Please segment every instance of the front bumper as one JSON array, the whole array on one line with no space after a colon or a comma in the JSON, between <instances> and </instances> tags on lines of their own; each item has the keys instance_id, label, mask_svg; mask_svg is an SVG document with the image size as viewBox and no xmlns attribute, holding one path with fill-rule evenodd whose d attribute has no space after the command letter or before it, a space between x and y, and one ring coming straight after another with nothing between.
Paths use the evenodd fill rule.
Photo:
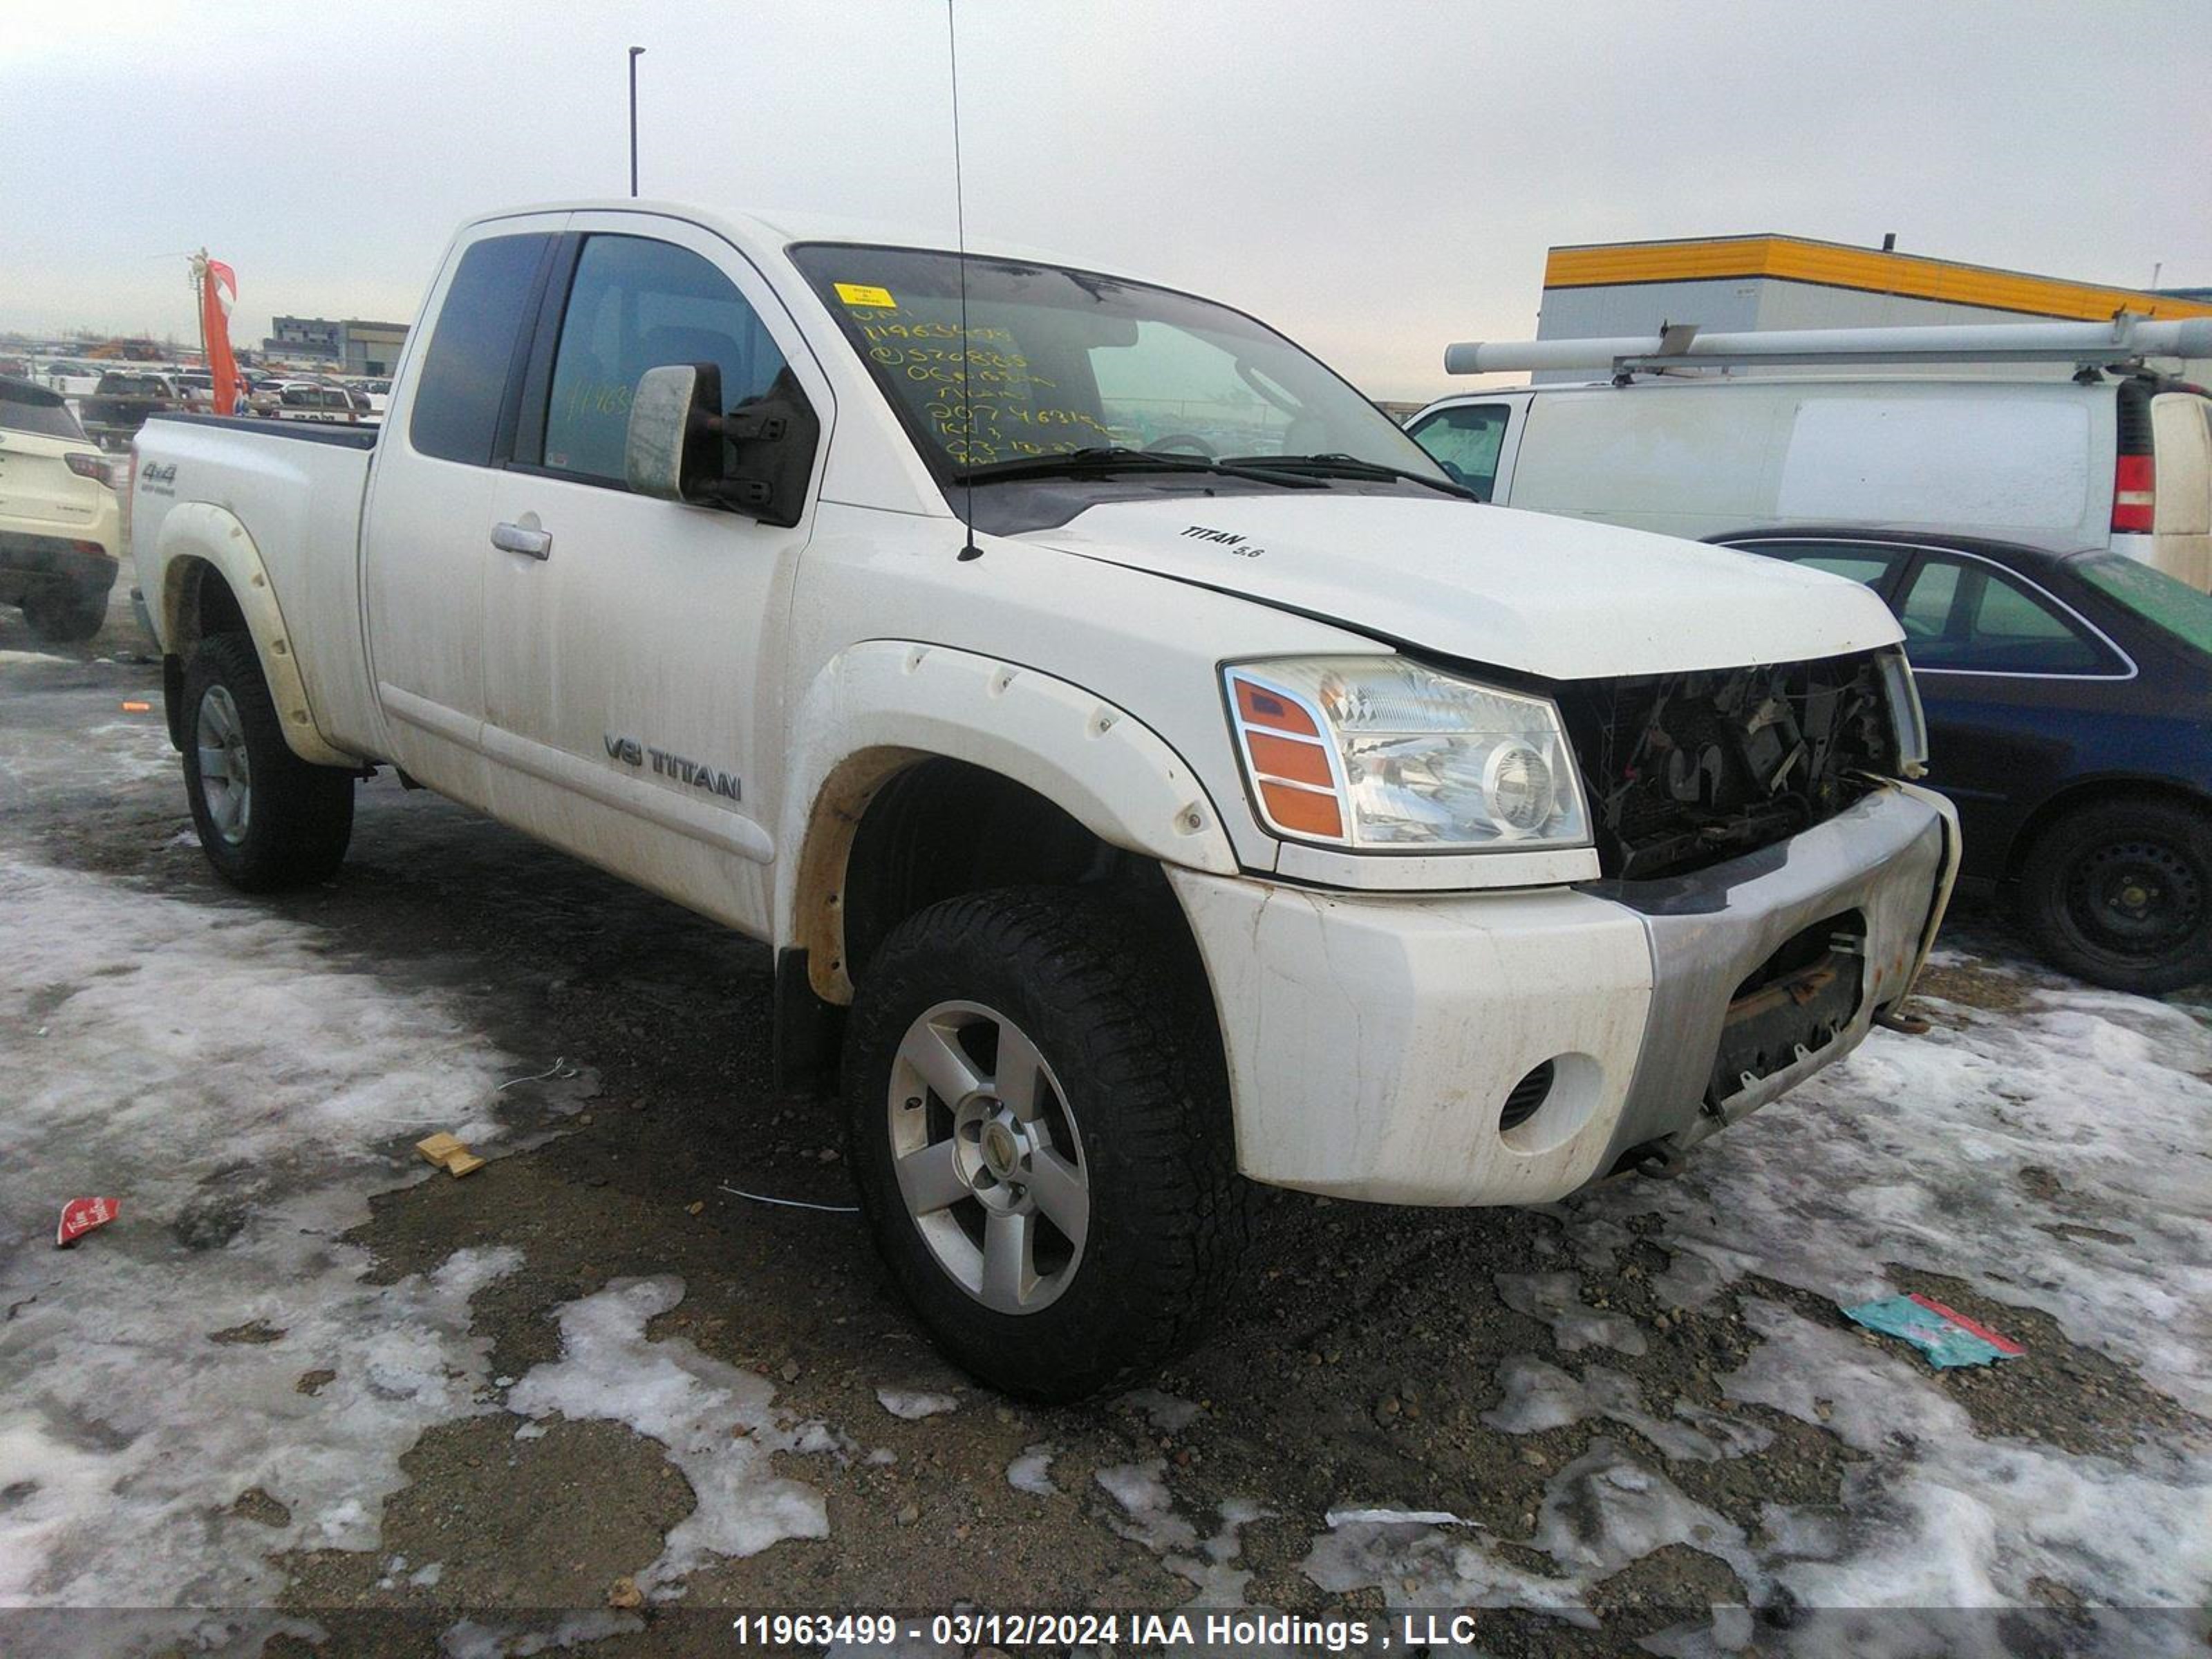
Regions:
<instances>
[{"instance_id":1,"label":"front bumper","mask_svg":"<svg viewBox=\"0 0 2212 1659\"><path fill-rule=\"evenodd\" d=\"M1570 888L1382 897L1325 892L1176 869L1170 872L1206 961L1227 1051L1240 1170L1254 1180L1344 1197L1423 1205L1529 1204L1560 1198L1634 1158L1672 1155L1765 1103L1856 1046L1877 1015L1908 993L1947 902L1959 854L1955 814L1941 796L1896 783L1789 841L1691 876ZM1747 988L1804 944L1837 936L1851 984L1827 976L1830 1018L1817 1038L1773 1043L1774 1063L1744 1061ZM1507 1129L1499 1115L1515 1085L1550 1062L1550 1084L1534 1115ZM1767 990L1786 1027L1793 993L1818 1012L1814 969Z\"/></svg>"}]
</instances>

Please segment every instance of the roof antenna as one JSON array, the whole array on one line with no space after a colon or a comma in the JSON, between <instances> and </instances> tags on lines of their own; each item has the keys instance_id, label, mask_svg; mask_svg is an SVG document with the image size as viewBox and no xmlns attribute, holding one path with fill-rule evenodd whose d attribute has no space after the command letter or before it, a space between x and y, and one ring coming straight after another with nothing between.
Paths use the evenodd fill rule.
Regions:
<instances>
[{"instance_id":1,"label":"roof antenna","mask_svg":"<svg viewBox=\"0 0 2212 1659\"><path fill-rule=\"evenodd\" d=\"M971 342L969 330L964 220L964 182L963 175L957 72L956 0L946 0L955 177L960 327L959 380L963 427L963 522L964 545L957 556L963 562L980 558L982 550L975 542L973 501L973 390L968 370Z\"/></svg>"}]
</instances>

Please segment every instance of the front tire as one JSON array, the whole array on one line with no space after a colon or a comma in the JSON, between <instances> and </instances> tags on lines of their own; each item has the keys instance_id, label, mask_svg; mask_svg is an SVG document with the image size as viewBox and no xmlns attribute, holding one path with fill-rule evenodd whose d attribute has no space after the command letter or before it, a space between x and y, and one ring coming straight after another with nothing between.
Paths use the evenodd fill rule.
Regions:
<instances>
[{"instance_id":1,"label":"front tire","mask_svg":"<svg viewBox=\"0 0 2212 1659\"><path fill-rule=\"evenodd\" d=\"M2036 839L2022 867L2018 897L2019 921L2048 959L2070 974L2109 988L2151 994L2167 993L2212 980L2212 818L2201 810L2171 800L2134 797L2073 809Z\"/></svg>"},{"instance_id":2,"label":"front tire","mask_svg":"<svg viewBox=\"0 0 2212 1659\"><path fill-rule=\"evenodd\" d=\"M203 850L222 879L246 892L273 891L321 881L337 869L350 839L355 781L351 772L302 762L286 744L254 648L245 635L216 635L201 641L186 665L183 686L184 773L191 810Z\"/></svg>"},{"instance_id":3,"label":"front tire","mask_svg":"<svg viewBox=\"0 0 2212 1659\"><path fill-rule=\"evenodd\" d=\"M1210 1083L1218 1074L1181 1030L1172 981L1131 915L1064 889L1012 889L951 898L911 916L888 938L860 985L847 1035L843 1077L855 1178L879 1251L921 1322L947 1357L983 1382L1018 1396L1066 1401L1141 1376L1194 1342L1234 1275L1245 1238L1245 1190L1236 1171L1225 1103Z\"/></svg>"}]
</instances>

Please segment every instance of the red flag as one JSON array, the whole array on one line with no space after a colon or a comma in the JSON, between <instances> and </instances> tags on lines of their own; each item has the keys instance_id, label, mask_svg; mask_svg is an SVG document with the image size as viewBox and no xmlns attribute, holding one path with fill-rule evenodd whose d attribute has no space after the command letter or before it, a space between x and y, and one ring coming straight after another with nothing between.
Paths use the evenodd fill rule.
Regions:
<instances>
[{"instance_id":1,"label":"red flag","mask_svg":"<svg viewBox=\"0 0 2212 1659\"><path fill-rule=\"evenodd\" d=\"M194 260L199 282L203 342L211 376L214 412L220 414L234 413L239 385L237 367L229 340L228 320L237 297L237 280L234 270L226 264L209 258L204 252Z\"/></svg>"}]
</instances>

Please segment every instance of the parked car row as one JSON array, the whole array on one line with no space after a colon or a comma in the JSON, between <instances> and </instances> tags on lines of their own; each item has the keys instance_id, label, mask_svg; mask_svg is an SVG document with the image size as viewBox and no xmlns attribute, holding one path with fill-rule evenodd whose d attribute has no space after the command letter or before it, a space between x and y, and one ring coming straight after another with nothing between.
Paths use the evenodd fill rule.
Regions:
<instances>
[{"instance_id":1,"label":"parked car row","mask_svg":"<svg viewBox=\"0 0 2212 1659\"><path fill-rule=\"evenodd\" d=\"M1407 430L1458 482L1501 504L1698 537L1853 580L1876 592L1899 618L1929 728L1929 781L1957 805L1964 842L1963 878L2008 899L2023 930L2049 961L2094 983L2156 994L2212 981L2212 404L2199 387L2128 370L2057 381L1966 377L1668 379L1475 392L1443 399L1412 417Z\"/></svg>"}]
</instances>

